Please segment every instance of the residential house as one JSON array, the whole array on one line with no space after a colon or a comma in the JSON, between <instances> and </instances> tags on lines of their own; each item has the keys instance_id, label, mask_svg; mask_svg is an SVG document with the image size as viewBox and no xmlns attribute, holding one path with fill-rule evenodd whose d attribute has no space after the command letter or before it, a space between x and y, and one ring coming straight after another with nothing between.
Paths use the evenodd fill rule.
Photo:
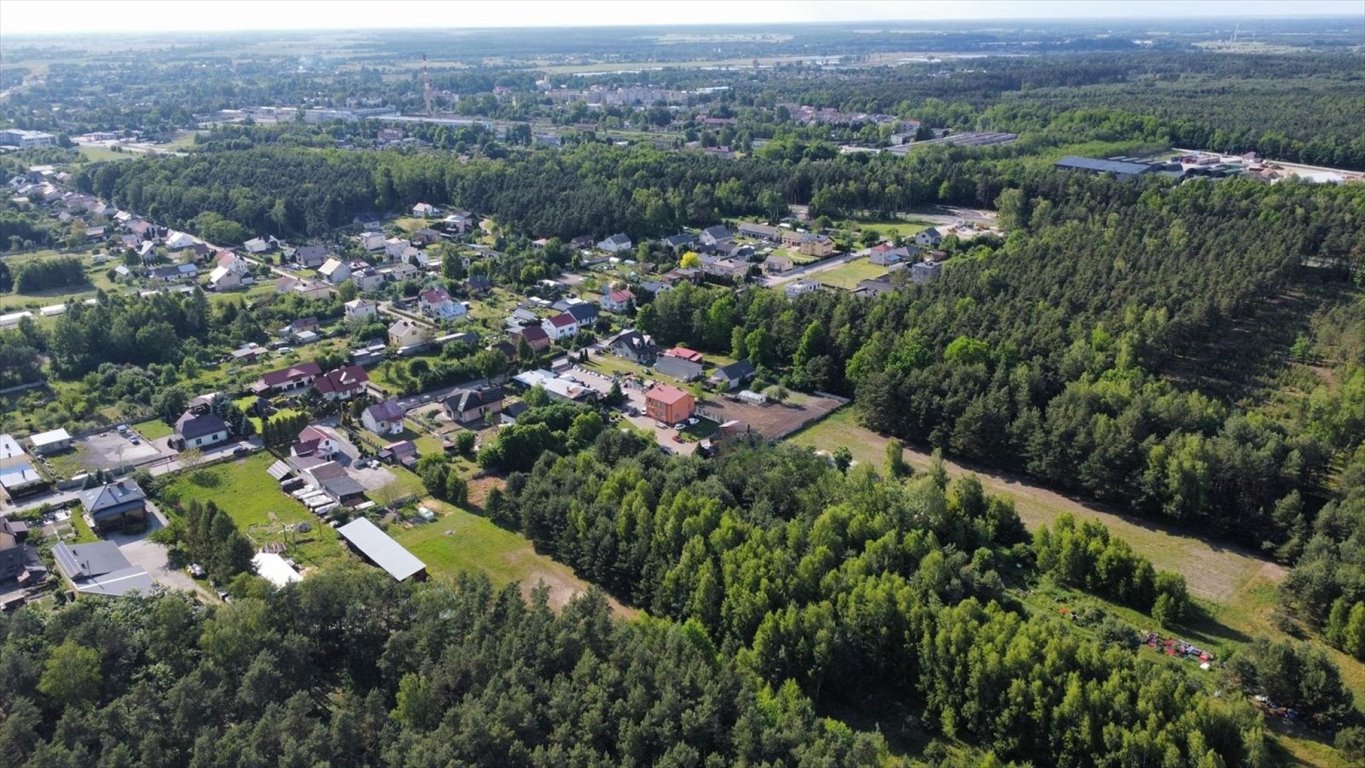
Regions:
<instances>
[{"instance_id":1,"label":"residential house","mask_svg":"<svg viewBox=\"0 0 1365 768\"><path fill-rule=\"evenodd\" d=\"M47 483L34 467L31 459L12 436L7 434L0 434L0 488L12 499L37 492L47 487Z\"/></svg>"},{"instance_id":2,"label":"residential house","mask_svg":"<svg viewBox=\"0 0 1365 768\"><path fill-rule=\"evenodd\" d=\"M447 231L454 231L460 234L464 234L473 225L473 216L468 212L456 212L446 216L443 221Z\"/></svg>"},{"instance_id":3,"label":"residential house","mask_svg":"<svg viewBox=\"0 0 1365 768\"><path fill-rule=\"evenodd\" d=\"M457 389L443 401L443 407L450 418L461 425L484 421L487 417L499 413L502 409L504 393L501 387L489 387L481 389Z\"/></svg>"},{"instance_id":4,"label":"residential house","mask_svg":"<svg viewBox=\"0 0 1365 768\"><path fill-rule=\"evenodd\" d=\"M862 298L874 298L889 293L894 292L895 286L892 282L884 277L874 279L860 280L852 294Z\"/></svg>"},{"instance_id":5,"label":"residential house","mask_svg":"<svg viewBox=\"0 0 1365 768\"><path fill-rule=\"evenodd\" d=\"M229 250L221 250L217 254L214 262L216 266L224 268L241 276L247 275L250 271L250 265L246 260Z\"/></svg>"},{"instance_id":6,"label":"residential house","mask_svg":"<svg viewBox=\"0 0 1365 768\"><path fill-rule=\"evenodd\" d=\"M468 308L462 303L454 301L450 295L444 288L436 287L423 291L419 296L419 308L423 314L438 321L443 321L459 319L467 316Z\"/></svg>"},{"instance_id":7,"label":"residential house","mask_svg":"<svg viewBox=\"0 0 1365 768\"><path fill-rule=\"evenodd\" d=\"M300 267L315 269L322 266L329 258L327 248L321 245L307 245L296 248L289 258Z\"/></svg>"},{"instance_id":8,"label":"residential house","mask_svg":"<svg viewBox=\"0 0 1365 768\"><path fill-rule=\"evenodd\" d=\"M665 355L657 358L654 367L657 372L684 382L690 382L701 378L703 371L701 362Z\"/></svg>"},{"instance_id":9,"label":"residential house","mask_svg":"<svg viewBox=\"0 0 1365 768\"><path fill-rule=\"evenodd\" d=\"M315 362L306 362L293 366L265 373L252 387L252 392L259 395L276 394L292 394L312 385L317 376L321 375L320 366Z\"/></svg>"},{"instance_id":10,"label":"residential house","mask_svg":"<svg viewBox=\"0 0 1365 768\"><path fill-rule=\"evenodd\" d=\"M808 293L815 292L821 290L822 286L819 282L808 280L799 280L784 286L784 294L790 299Z\"/></svg>"},{"instance_id":11,"label":"residential house","mask_svg":"<svg viewBox=\"0 0 1365 768\"><path fill-rule=\"evenodd\" d=\"M122 553L115 541L98 541L71 545L59 541L52 549L53 558L58 570L70 583L78 595L123 596L135 593L146 595L152 593L155 587L152 577L145 569L133 566Z\"/></svg>"},{"instance_id":12,"label":"residential house","mask_svg":"<svg viewBox=\"0 0 1365 768\"><path fill-rule=\"evenodd\" d=\"M378 303L365 299L355 299L344 304L345 319L349 321L369 319L376 316L378 312Z\"/></svg>"},{"instance_id":13,"label":"residential house","mask_svg":"<svg viewBox=\"0 0 1365 768\"><path fill-rule=\"evenodd\" d=\"M187 233L173 230L167 234L164 243L165 247L169 250L173 251L180 250L192 247L196 242L195 238Z\"/></svg>"},{"instance_id":14,"label":"residential house","mask_svg":"<svg viewBox=\"0 0 1365 768\"><path fill-rule=\"evenodd\" d=\"M195 241L190 248L195 261L204 261L214 254L214 249L204 242Z\"/></svg>"},{"instance_id":15,"label":"residential house","mask_svg":"<svg viewBox=\"0 0 1365 768\"><path fill-rule=\"evenodd\" d=\"M487 293L493 289L493 281L485 275L472 275L465 281L465 290L472 295L482 295Z\"/></svg>"},{"instance_id":16,"label":"residential house","mask_svg":"<svg viewBox=\"0 0 1365 768\"><path fill-rule=\"evenodd\" d=\"M385 250L385 238L384 233L377 231L367 231L360 234L359 239L361 247L370 252Z\"/></svg>"},{"instance_id":17,"label":"residential house","mask_svg":"<svg viewBox=\"0 0 1365 768\"><path fill-rule=\"evenodd\" d=\"M368 430L377 435L394 435L403 433L405 412L396 400L388 400L368 406L362 413L361 418L362 425Z\"/></svg>"},{"instance_id":18,"label":"residential house","mask_svg":"<svg viewBox=\"0 0 1365 768\"><path fill-rule=\"evenodd\" d=\"M154 243L150 241L144 241L139 245L137 250L140 260L145 266L155 262L159 257Z\"/></svg>"},{"instance_id":19,"label":"residential house","mask_svg":"<svg viewBox=\"0 0 1365 768\"><path fill-rule=\"evenodd\" d=\"M806 232L802 231L798 231L784 227L779 229L777 239L783 244L790 247L799 247Z\"/></svg>"},{"instance_id":20,"label":"residential house","mask_svg":"<svg viewBox=\"0 0 1365 768\"><path fill-rule=\"evenodd\" d=\"M605 310L619 314L628 312L631 308L634 302L635 296L629 289L621 289L610 292L602 297L600 301L601 307Z\"/></svg>"},{"instance_id":21,"label":"residential house","mask_svg":"<svg viewBox=\"0 0 1365 768\"><path fill-rule=\"evenodd\" d=\"M344 467L334 461L327 461L309 466L301 472L314 487L318 488L329 498L337 504L351 504L364 499L364 487L347 473Z\"/></svg>"},{"instance_id":22,"label":"residential house","mask_svg":"<svg viewBox=\"0 0 1365 768\"><path fill-rule=\"evenodd\" d=\"M691 416L695 408L695 399L689 392L667 385L656 385L645 393L647 415L657 421L666 424L672 424L684 421Z\"/></svg>"},{"instance_id":23,"label":"residential house","mask_svg":"<svg viewBox=\"0 0 1365 768\"><path fill-rule=\"evenodd\" d=\"M835 251L835 242L825 234L813 234L807 233L802 235L798 248L799 252L806 255L822 258L832 255Z\"/></svg>"},{"instance_id":24,"label":"residential house","mask_svg":"<svg viewBox=\"0 0 1365 768\"><path fill-rule=\"evenodd\" d=\"M767 257L762 264L764 272L768 274L779 274L787 272L793 269L795 265L793 260L787 256L774 254Z\"/></svg>"},{"instance_id":25,"label":"residential house","mask_svg":"<svg viewBox=\"0 0 1365 768\"><path fill-rule=\"evenodd\" d=\"M288 339L296 339L302 334L306 332L317 333L320 328L320 324L317 318L311 316L296 319L289 324L281 328L278 333L281 338Z\"/></svg>"},{"instance_id":26,"label":"residential house","mask_svg":"<svg viewBox=\"0 0 1365 768\"><path fill-rule=\"evenodd\" d=\"M571 313L563 312L544 321L541 326L551 340L556 341L576 336L579 329L578 322Z\"/></svg>"},{"instance_id":27,"label":"residential house","mask_svg":"<svg viewBox=\"0 0 1365 768\"><path fill-rule=\"evenodd\" d=\"M674 347L663 352L663 356L673 358L681 359L700 364L703 362L703 356L701 352L684 347Z\"/></svg>"},{"instance_id":28,"label":"residential house","mask_svg":"<svg viewBox=\"0 0 1365 768\"><path fill-rule=\"evenodd\" d=\"M936 227L930 227L915 234L914 241L917 246L924 247L932 247L937 246L943 241L943 235Z\"/></svg>"},{"instance_id":29,"label":"residential house","mask_svg":"<svg viewBox=\"0 0 1365 768\"><path fill-rule=\"evenodd\" d=\"M442 236L440 232L430 228L422 228L412 233L412 241L414 245L425 246L434 244L442 241Z\"/></svg>"},{"instance_id":30,"label":"residential house","mask_svg":"<svg viewBox=\"0 0 1365 768\"><path fill-rule=\"evenodd\" d=\"M150 280L166 283L172 283L193 280L198 272L197 266L191 263L160 266L147 272Z\"/></svg>"},{"instance_id":31,"label":"residential house","mask_svg":"<svg viewBox=\"0 0 1365 768\"><path fill-rule=\"evenodd\" d=\"M642 281L638 287L642 290L652 295L655 295L672 290L672 285L658 280Z\"/></svg>"},{"instance_id":32,"label":"residential house","mask_svg":"<svg viewBox=\"0 0 1365 768\"><path fill-rule=\"evenodd\" d=\"M775 242L779 240L782 230L778 227L762 224L746 222L741 222L737 229L739 234L743 236Z\"/></svg>"},{"instance_id":33,"label":"residential house","mask_svg":"<svg viewBox=\"0 0 1365 768\"><path fill-rule=\"evenodd\" d=\"M719 243L731 240L734 235L727 227L720 225L716 225L707 228L702 231L699 238L701 243L707 246L715 246Z\"/></svg>"},{"instance_id":34,"label":"residential house","mask_svg":"<svg viewBox=\"0 0 1365 768\"><path fill-rule=\"evenodd\" d=\"M400 349L425 344L432 338L432 333L429 328L408 318L400 318L388 328L388 339L390 345Z\"/></svg>"},{"instance_id":35,"label":"residential house","mask_svg":"<svg viewBox=\"0 0 1365 768\"><path fill-rule=\"evenodd\" d=\"M381 269L381 274L386 274L388 281L401 281L414 279L421 275L421 270L414 266L406 262L398 262L382 271Z\"/></svg>"},{"instance_id":36,"label":"residential house","mask_svg":"<svg viewBox=\"0 0 1365 768\"><path fill-rule=\"evenodd\" d=\"M242 347L232 351L230 354L234 362L240 364L250 364L256 362L259 356L265 353L266 349L255 342L250 342Z\"/></svg>"},{"instance_id":37,"label":"residential house","mask_svg":"<svg viewBox=\"0 0 1365 768\"><path fill-rule=\"evenodd\" d=\"M668 250L676 254L698 241L698 236L690 233L682 233L664 238L661 242Z\"/></svg>"},{"instance_id":38,"label":"residential house","mask_svg":"<svg viewBox=\"0 0 1365 768\"><path fill-rule=\"evenodd\" d=\"M597 305L590 302L576 302L568 306L565 311L574 317L579 325L580 329L587 329L592 327L596 322L599 315Z\"/></svg>"},{"instance_id":39,"label":"residential house","mask_svg":"<svg viewBox=\"0 0 1365 768\"><path fill-rule=\"evenodd\" d=\"M74 440L64 427L40 433L34 434L29 437L29 443L34 454L41 455L50 455L64 452L71 449L74 445Z\"/></svg>"},{"instance_id":40,"label":"residential house","mask_svg":"<svg viewBox=\"0 0 1365 768\"><path fill-rule=\"evenodd\" d=\"M504 425L515 424L520 416L529 410L529 405L517 399L516 401L506 402L503 409L500 413L500 424Z\"/></svg>"},{"instance_id":41,"label":"residential house","mask_svg":"<svg viewBox=\"0 0 1365 768\"><path fill-rule=\"evenodd\" d=\"M28 533L27 525L23 522L13 521L6 517L0 516L0 582L5 582L18 577L24 572L27 560L27 554L24 542Z\"/></svg>"},{"instance_id":42,"label":"residential house","mask_svg":"<svg viewBox=\"0 0 1365 768\"><path fill-rule=\"evenodd\" d=\"M755 368L749 360L743 360L718 368L708 380L713 384L721 386L728 390L732 390L755 377Z\"/></svg>"},{"instance_id":43,"label":"residential house","mask_svg":"<svg viewBox=\"0 0 1365 768\"><path fill-rule=\"evenodd\" d=\"M143 241L137 235L129 234L125 234L118 237L119 244L124 248L130 250L137 250Z\"/></svg>"},{"instance_id":44,"label":"residential house","mask_svg":"<svg viewBox=\"0 0 1365 768\"><path fill-rule=\"evenodd\" d=\"M399 259L403 256L406 249L410 248L412 244L409 240L397 237L391 237L385 241L384 248L386 255L389 259Z\"/></svg>"},{"instance_id":45,"label":"residential house","mask_svg":"<svg viewBox=\"0 0 1365 768\"><path fill-rule=\"evenodd\" d=\"M229 439L230 433L229 427L223 419L208 408L202 405L186 411L176 422L172 442L179 451L191 448L202 448L225 442Z\"/></svg>"},{"instance_id":46,"label":"residential house","mask_svg":"<svg viewBox=\"0 0 1365 768\"><path fill-rule=\"evenodd\" d=\"M625 233L616 233L595 244L598 249L607 253L616 253L627 252L631 250L633 246L631 239Z\"/></svg>"},{"instance_id":47,"label":"residential house","mask_svg":"<svg viewBox=\"0 0 1365 768\"><path fill-rule=\"evenodd\" d=\"M879 266L888 266L910 260L911 256L910 250L903 246L898 247L888 243L881 243L868 250L869 263Z\"/></svg>"},{"instance_id":48,"label":"residential house","mask_svg":"<svg viewBox=\"0 0 1365 768\"><path fill-rule=\"evenodd\" d=\"M624 330L610 341L609 349L618 356L636 363L648 365L654 363L658 355L657 347L651 338L637 330Z\"/></svg>"},{"instance_id":49,"label":"residential house","mask_svg":"<svg viewBox=\"0 0 1365 768\"><path fill-rule=\"evenodd\" d=\"M384 275L374 268L367 265L358 267L354 262L351 266L351 280L358 290L362 292L371 292L380 289L385 281Z\"/></svg>"},{"instance_id":50,"label":"residential house","mask_svg":"<svg viewBox=\"0 0 1365 768\"><path fill-rule=\"evenodd\" d=\"M940 262L931 261L922 261L911 266L909 271L911 282L918 285L926 283L938 277L942 270Z\"/></svg>"},{"instance_id":51,"label":"residential house","mask_svg":"<svg viewBox=\"0 0 1365 768\"><path fill-rule=\"evenodd\" d=\"M85 519L93 531L102 532L119 528L129 523L140 522L146 520L146 495L137 483L130 479L125 479L97 487L79 491L78 496L83 507Z\"/></svg>"},{"instance_id":52,"label":"residential house","mask_svg":"<svg viewBox=\"0 0 1365 768\"><path fill-rule=\"evenodd\" d=\"M243 243L243 248L249 253L258 255L269 252L273 248L272 244L264 239L257 237Z\"/></svg>"},{"instance_id":53,"label":"residential house","mask_svg":"<svg viewBox=\"0 0 1365 768\"><path fill-rule=\"evenodd\" d=\"M525 340L532 350L536 352L541 352L549 348L552 343L550 336L542 326L536 325L529 325L511 335L511 342L519 347L521 341Z\"/></svg>"},{"instance_id":54,"label":"residential house","mask_svg":"<svg viewBox=\"0 0 1365 768\"><path fill-rule=\"evenodd\" d=\"M577 250L587 249L594 245L594 241L591 235L581 235L571 239L569 243L570 247Z\"/></svg>"},{"instance_id":55,"label":"residential house","mask_svg":"<svg viewBox=\"0 0 1365 768\"><path fill-rule=\"evenodd\" d=\"M325 373L315 381L314 386L323 399L328 401L347 400L360 395L365 392L369 383L369 377L364 368L358 365L350 365L341 367Z\"/></svg>"},{"instance_id":56,"label":"residential house","mask_svg":"<svg viewBox=\"0 0 1365 768\"><path fill-rule=\"evenodd\" d=\"M704 274L729 281L741 282L746 279L751 268L748 262L725 258L717 258L709 256L703 256L701 269Z\"/></svg>"},{"instance_id":57,"label":"residential house","mask_svg":"<svg viewBox=\"0 0 1365 768\"><path fill-rule=\"evenodd\" d=\"M386 444L377 454L378 458L388 463L401 465L414 470L419 456L418 450L414 442L410 440L403 440Z\"/></svg>"},{"instance_id":58,"label":"residential house","mask_svg":"<svg viewBox=\"0 0 1365 768\"><path fill-rule=\"evenodd\" d=\"M290 450L291 456L300 457L313 457L325 460L329 459L339 451L343 442L339 436L328 427L316 425L307 425L298 435Z\"/></svg>"},{"instance_id":59,"label":"residential house","mask_svg":"<svg viewBox=\"0 0 1365 768\"><path fill-rule=\"evenodd\" d=\"M208 286L213 291L228 291L240 289L243 284L241 275L223 266L216 266L209 275Z\"/></svg>"},{"instance_id":60,"label":"residential house","mask_svg":"<svg viewBox=\"0 0 1365 768\"><path fill-rule=\"evenodd\" d=\"M427 218L437 215L438 209L433 205L423 202L419 202L412 207L412 215L416 217Z\"/></svg>"},{"instance_id":61,"label":"residential house","mask_svg":"<svg viewBox=\"0 0 1365 768\"><path fill-rule=\"evenodd\" d=\"M319 277L334 285L338 285L351 277L351 268L347 263L335 258L328 258L318 270Z\"/></svg>"}]
</instances>

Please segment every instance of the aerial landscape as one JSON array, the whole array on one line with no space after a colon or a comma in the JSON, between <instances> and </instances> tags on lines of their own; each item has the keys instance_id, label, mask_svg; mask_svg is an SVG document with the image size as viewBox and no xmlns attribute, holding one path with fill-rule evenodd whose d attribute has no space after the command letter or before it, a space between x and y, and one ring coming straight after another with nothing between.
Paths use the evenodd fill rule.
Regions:
<instances>
[{"instance_id":1,"label":"aerial landscape","mask_svg":"<svg viewBox=\"0 0 1365 768\"><path fill-rule=\"evenodd\" d=\"M1365 767L1365 2L636 2L0 2L0 625L0 767L840 766Z\"/></svg>"}]
</instances>

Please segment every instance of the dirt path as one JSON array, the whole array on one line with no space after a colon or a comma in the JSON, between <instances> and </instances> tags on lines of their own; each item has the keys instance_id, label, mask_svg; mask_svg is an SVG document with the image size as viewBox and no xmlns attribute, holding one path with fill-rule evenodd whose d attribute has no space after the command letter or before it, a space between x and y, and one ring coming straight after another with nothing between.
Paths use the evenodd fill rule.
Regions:
<instances>
[{"instance_id":1,"label":"dirt path","mask_svg":"<svg viewBox=\"0 0 1365 768\"><path fill-rule=\"evenodd\" d=\"M1041 487L1022 477L945 459L949 477L975 473L988 493L1012 496L1020 518L1030 530L1050 523L1065 512L1080 520L1097 519L1144 556L1148 557L1158 569L1176 571L1185 576L1191 593L1197 597L1218 602L1230 601L1258 575L1277 584L1288 571L1248 550L1197 537L1187 531L1157 522L1122 514L1094 502L1081 500ZM854 423L851 411L842 409L829 418L793 436L793 442L831 451L846 445L857 460L882 465L887 439ZM927 468L933 459L928 452L906 448L905 457L918 471Z\"/></svg>"}]
</instances>

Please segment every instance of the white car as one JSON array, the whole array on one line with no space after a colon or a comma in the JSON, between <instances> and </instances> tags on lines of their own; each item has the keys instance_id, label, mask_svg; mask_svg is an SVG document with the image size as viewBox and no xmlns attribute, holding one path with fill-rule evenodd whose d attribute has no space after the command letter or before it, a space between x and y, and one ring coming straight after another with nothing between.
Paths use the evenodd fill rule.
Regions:
<instances>
[{"instance_id":1,"label":"white car","mask_svg":"<svg viewBox=\"0 0 1365 768\"><path fill-rule=\"evenodd\" d=\"M699 424L700 420L696 417L689 417L687 421L688 425L695 426Z\"/></svg>"},{"instance_id":2,"label":"white car","mask_svg":"<svg viewBox=\"0 0 1365 768\"><path fill-rule=\"evenodd\" d=\"M673 425L674 430L681 430L685 429L688 425L684 420Z\"/></svg>"}]
</instances>

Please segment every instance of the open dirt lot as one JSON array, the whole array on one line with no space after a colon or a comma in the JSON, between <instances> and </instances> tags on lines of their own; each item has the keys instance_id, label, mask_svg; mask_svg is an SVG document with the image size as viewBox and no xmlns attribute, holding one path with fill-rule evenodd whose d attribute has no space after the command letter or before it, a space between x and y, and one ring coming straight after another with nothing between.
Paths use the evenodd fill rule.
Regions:
<instances>
[{"instance_id":1,"label":"open dirt lot","mask_svg":"<svg viewBox=\"0 0 1365 768\"><path fill-rule=\"evenodd\" d=\"M90 469L112 469L121 465L138 465L146 463L159 457L161 453L152 443L137 436L138 444L133 444L132 440L111 429L107 431L90 435L77 441L77 454L85 465Z\"/></svg>"},{"instance_id":2,"label":"open dirt lot","mask_svg":"<svg viewBox=\"0 0 1365 768\"><path fill-rule=\"evenodd\" d=\"M766 438L779 439L823 418L842 405L845 401L832 397L825 397L793 392L784 404L770 402L763 405L755 405L714 395L708 396L700 405L701 412L721 423L731 420L737 420L747 424Z\"/></svg>"}]
</instances>

